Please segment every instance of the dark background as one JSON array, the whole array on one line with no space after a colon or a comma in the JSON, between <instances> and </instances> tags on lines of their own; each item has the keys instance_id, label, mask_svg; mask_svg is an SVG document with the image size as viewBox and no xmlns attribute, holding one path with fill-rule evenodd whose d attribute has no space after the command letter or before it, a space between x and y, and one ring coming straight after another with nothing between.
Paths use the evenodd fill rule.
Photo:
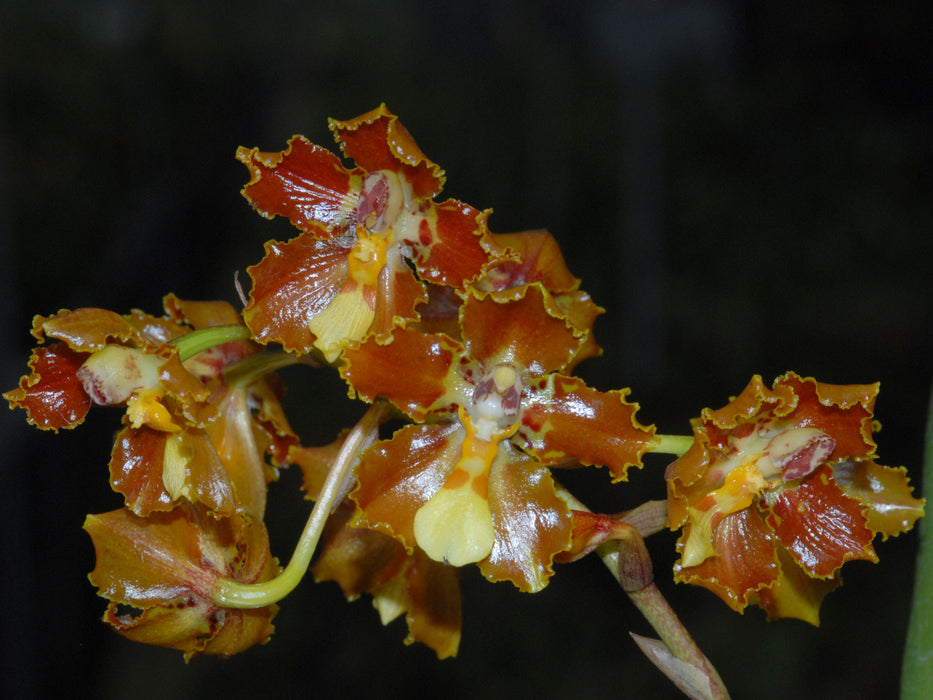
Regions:
<instances>
[{"instance_id":1,"label":"dark background","mask_svg":"<svg viewBox=\"0 0 933 700\"><path fill-rule=\"evenodd\" d=\"M385 101L448 176L445 195L494 211L493 231L549 227L584 287L608 310L596 327L605 355L582 365L580 374L601 390L631 385L644 421L681 433L704 406L720 407L758 372L768 381L789 369L833 383L883 382L878 406L880 463L918 468L931 371L933 46L927 4L768 2L575 3L187 2L59 1L0 4L0 354L2 389L12 388L25 370L31 315L84 306L159 313L162 294L235 300L233 274L260 259L264 240L295 235L287 221L260 219L238 194L248 175L232 155L240 144L278 152L294 132L331 147L326 117L351 118ZM403 647L404 623L382 628L367 600L345 605L335 585L306 582L283 603L272 642L228 661L199 657L186 666L178 652L133 645L97 621L105 605L85 579L94 555L82 518L120 505L108 488L106 464L119 411L97 410L80 430L51 436L27 427L22 412L1 412L3 696L30 697L52 689L96 697L383 697L403 694L427 697L678 697L670 684L641 656L626 632L653 634L597 560L562 567L547 590L532 597L464 570L464 630L459 658L439 663L427 648ZM917 536L879 543L880 565L848 564L845 585L825 600L820 630L796 621L767 622L757 608L737 616L710 593L670 582L674 535L651 537L657 580L737 698L889 698L896 697ZM335 376L304 368L288 371L290 417L307 444L323 444L362 413ZM568 481L593 507L618 511L663 495L664 458L653 458L628 484L610 487L604 473L575 473ZM272 490L269 521L275 553L286 561L309 507L298 494L299 474L287 472Z\"/></svg>"}]
</instances>

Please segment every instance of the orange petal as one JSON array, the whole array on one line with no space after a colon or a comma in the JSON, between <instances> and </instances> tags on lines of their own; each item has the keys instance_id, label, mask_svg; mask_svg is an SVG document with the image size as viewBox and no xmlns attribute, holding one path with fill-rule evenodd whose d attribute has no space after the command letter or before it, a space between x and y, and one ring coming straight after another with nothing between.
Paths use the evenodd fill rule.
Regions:
<instances>
[{"instance_id":1,"label":"orange petal","mask_svg":"<svg viewBox=\"0 0 933 700\"><path fill-rule=\"evenodd\" d=\"M674 567L675 581L699 585L712 591L739 613L750 603L756 592L773 584L780 574L773 534L754 508L749 508L726 516L713 528L713 546L718 555L706 558L700 565L685 568L678 562ZM688 522L678 542L678 551L682 551L683 543L688 540L690 526Z\"/></svg>"},{"instance_id":2,"label":"orange petal","mask_svg":"<svg viewBox=\"0 0 933 700\"><path fill-rule=\"evenodd\" d=\"M491 234L494 244L507 255L493 265L477 287L486 291L507 289L534 282L541 282L550 292L569 292L577 289L580 283L579 279L572 275L567 266L557 241L547 230L541 229L505 234Z\"/></svg>"},{"instance_id":3,"label":"orange petal","mask_svg":"<svg viewBox=\"0 0 933 700\"><path fill-rule=\"evenodd\" d=\"M842 583L841 577L837 575L828 579L813 579L803 570L783 547L777 546L777 552L781 570L781 574L773 586L759 591L758 596L758 604L766 611L769 620L781 618L794 618L803 620L815 626L819 626L819 609L822 601L827 594Z\"/></svg>"},{"instance_id":4,"label":"orange petal","mask_svg":"<svg viewBox=\"0 0 933 700\"><path fill-rule=\"evenodd\" d=\"M549 294L538 284L510 290L466 298L461 313L461 322L464 340L469 353L476 359L488 366L495 363L510 362L516 363L533 375L559 370L567 364L581 345L581 341L574 330L562 316Z\"/></svg>"},{"instance_id":5,"label":"orange petal","mask_svg":"<svg viewBox=\"0 0 933 700\"><path fill-rule=\"evenodd\" d=\"M918 518L924 516L924 499L913 498L906 469L885 467L868 460L855 462L849 461L833 464L833 471L836 482L846 495L856 499L866 507L865 513L867 527L873 532L881 534L884 540L910 530Z\"/></svg>"},{"instance_id":6,"label":"orange petal","mask_svg":"<svg viewBox=\"0 0 933 700\"><path fill-rule=\"evenodd\" d=\"M415 550L405 574L405 580L410 606L407 618L410 633L405 643L420 642L433 649L441 660L457 655L461 633L462 617L460 589L457 569L432 560L419 550Z\"/></svg>"},{"instance_id":7,"label":"orange petal","mask_svg":"<svg viewBox=\"0 0 933 700\"><path fill-rule=\"evenodd\" d=\"M146 516L153 512L170 510L176 501L165 486L166 454L166 442L172 434L144 427L137 429L126 427L117 436L110 461L111 487L125 497L127 506L137 515ZM182 479L187 488L184 495L188 501L202 503L213 512L222 515L231 515L235 509L234 496L228 476L211 443L201 430L187 428L182 435L182 444L187 460L184 465L177 465L183 472ZM168 464L172 464L173 454L169 453Z\"/></svg>"},{"instance_id":8,"label":"orange petal","mask_svg":"<svg viewBox=\"0 0 933 700\"><path fill-rule=\"evenodd\" d=\"M490 211L482 212L457 200L449 200L432 206L427 216L421 220L417 244L413 242L413 258L420 277L428 282L450 286L463 290L482 273L491 259L486 219Z\"/></svg>"},{"instance_id":9,"label":"orange petal","mask_svg":"<svg viewBox=\"0 0 933 700\"><path fill-rule=\"evenodd\" d=\"M270 579L279 570L269 552L267 535L261 523L240 517L216 519L197 509L189 510L179 508L167 513L158 513L142 519L125 509L87 517L84 527L94 542L98 562L89 577L102 596L113 601L104 617L117 631L131 639L182 650L187 657L199 653L230 655L267 639L272 631L271 619L276 609L274 605L251 611L222 610L210 602L211 590L221 575L246 583ZM137 614L118 611L125 606L138 608Z\"/></svg>"},{"instance_id":10,"label":"orange petal","mask_svg":"<svg viewBox=\"0 0 933 700\"><path fill-rule=\"evenodd\" d=\"M331 302L346 281L348 273L347 257L352 247L335 240L318 240L306 232L285 244L274 242L266 243L263 261L247 269L253 281L249 303L243 313L244 320L256 339L262 343L278 342L288 351L306 353L311 350L315 338L308 328L308 322Z\"/></svg>"},{"instance_id":11,"label":"orange petal","mask_svg":"<svg viewBox=\"0 0 933 700\"><path fill-rule=\"evenodd\" d=\"M349 497L359 506L354 525L367 527L395 537L411 551L415 544L413 522L415 514L446 482L459 458L465 431L457 422L443 424L407 426L396 432L392 439L379 442L364 453L357 468L358 487Z\"/></svg>"},{"instance_id":12,"label":"orange petal","mask_svg":"<svg viewBox=\"0 0 933 700\"><path fill-rule=\"evenodd\" d=\"M553 572L554 555L571 548L573 521L570 509L563 500L558 497L549 471L536 460L517 451L505 440L499 444L499 455L494 462L489 476L488 495L496 536L492 551L479 565L484 576L493 581L509 580L524 592L537 592L546 586Z\"/></svg>"},{"instance_id":13,"label":"orange petal","mask_svg":"<svg viewBox=\"0 0 933 700\"><path fill-rule=\"evenodd\" d=\"M348 215L355 209L356 195L351 190L351 173L342 166L338 157L326 149L310 143L304 136L292 136L285 150L279 153L266 153L240 146L235 157L249 169L251 179L241 192L259 213L269 219L277 215L285 216L300 230L322 237L337 235L354 223Z\"/></svg>"},{"instance_id":14,"label":"orange petal","mask_svg":"<svg viewBox=\"0 0 933 700\"><path fill-rule=\"evenodd\" d=\"M798 397L797 405L791 417L795 424L819 429L836 440L836 448L830 456L829 461L838 461L848 458L860 458L874 455L876 444L872 437L874 403L880 387L878 383L867 385L834 385L818 382L812 378L802 378L791 372L775 380L775 389L785 386L791 388Z\"/></svg>"},{"instance_id":15,"label":"orange petal","mask_svg":"<svg viewBox=\"0 0 933 700\"><path fill-rule=\"evenodd\" d=\"M345 504L328 521L322 540L321 553L311 569L316 581L334 581L339 584L348 600L354 600L362 593L371 592L386 583L401 572L407 557L404 547L394 539L376 531L352 528L348 524L353 515L353 507Z\"/></svg>"},{"instance_id":16,"label":"orange petal","mask_svg":"<svg viewBox=\"0 0 933 700\"><path fill-rule=\"evenodd\" d=\"M405 177L411 185L416 199L427 199L435 197L440 191L445 180L443 170L427 158L418 147L408 132L385 105L381 105L375 109L348 121L329 120L329 125L344 154L355 161L357 165L369 172L386 169Z\"/></svg>"},{"instance_id":17,"label":"orange petal","mask_svg":"<svg viewBox=\"0 0 933 700\"><path fill-rule=\"evenodd\" d=\"M515 440L547 465L569 458L574 458L587 465L606 465L610 470L614 481L624 480L629 466L642 466L641 457L654 443L654 427L641 426L634 417L639 405L626 402L627 390L603 392L590 388L580 379L551 374L526 388L526 397L522 411L522 422Z\"/></svg>"},{"instance_id":18,"label":"orange petal","mask_svg":"<svg viewBox=\"0 0 933 700\"><path fill-rule=\"evenodd\" d=\"M76 373L87 358L89 354L75 352L62 342L45 348L40 347L33 350L28 366L33 371L20 379L19 387L2 394L12 408L22 408L26 411L28 422L42 429L57 431L61 428L72 428L83 422L91 406L91 401Z\"/></svg>"},{"instance_id":19,"label":"orange petal","mask_svg":"<svg viewBox=\"0 0 933 700\"><path fill-rule=\"evenodd\" d=\"M765 506L769 512L766 520L788 551L802 568L815 578L829 578L848 560L868 560L876 563L877 557L871 544L873 533L867 528L862 505L859 501L844 494L836 484L829 465L824 465L795 488L785 488L775 495L765 495Z\"/></svg>"},{"instance_id":20,"label":"orange petal","mask_svg":"<svg viewBox=\"0 0 933 700\"><path fill-rule=\"evenodd\" d=\"M383 394L414 420L421 421L431 412L452 410L460 399L459 395L448 390L457 390L455 372L465 360L460 344L441 334L425 335L409 329L398 329L391 335L391 342L382 345L373 338L355 348L348 348L344 354L344 363L340 368L341 374L349 383L362 399L370 401Z\"/></svg>"}]
</instances>

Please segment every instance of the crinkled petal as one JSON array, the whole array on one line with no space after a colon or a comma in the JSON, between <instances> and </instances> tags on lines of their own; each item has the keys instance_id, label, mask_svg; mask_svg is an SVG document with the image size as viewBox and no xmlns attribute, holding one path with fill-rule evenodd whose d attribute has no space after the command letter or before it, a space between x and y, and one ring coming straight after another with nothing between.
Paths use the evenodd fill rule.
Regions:
<instances>
[{"instance_id":1,"label":"crinkled petal","mask_svg":"<svg viewBox=\"0 0 933 700\"><path fill-rule=\"evenodd\" d=\"M465 360L462 345L441 334L424 334L408 329L397 329L392 333L391 342L382 345L374 339L346 350L340 372L350 385L361 398L371 402L379 395L385 396L414 420L423 421L430 412L449 412L459 402L461 389L456 371Z\"/></svg>"},{"instance_id":2,"label":"crinkled petal","mask_svg":"<svg viewBox=\"0 0 933 700\"><path fill-rule=\"evenodd\" d=\"M357 204L362 173L348 171L342 166L338 157L326 149L310 143L304 136L296 135L291 138L286 149L279 153L268 153L242 147L237 150L236 158L250 170L251 179L241 193L259 213L269 219L277 215L285 216L300 230L325 238L347 231L352 220L351 215ZM351 185L351 176L358 181L355 188Z\"/></svg>"},{"instance_id":3,"label":"crinkled petal","mask_svg":"<svg viewBox=\"0 0 933 700\"><path fill-rule=\"evenodd\" d=\"M499 453L490 471L488 485L488 496L495 532L495 539L492 551L479 565L484 576L493 581L509 580L524 592L537 592L546 586L553 572L554 555L571 548L573 521L569 507L557 494L549 471L534 458L521 454L504 441L499 444Z\"/></svg>"},{"instance_id":4,"label":"crinkled petal","mask_svg":"<svg viewBox=\"0 0 933 700\"><path fill-rule=\"evenodd\" d=\"M179 508L167 513L157 513L143 519L125 509L87 517L84 527L94 541L98 562L89 577L102 596L112 601L104 617L117 631L131 639L182 650L187 657L200 653L230 655L268 639L273 630L271 623L276 605L249 611L222 609L210 602L210 594L217 580L224 575L248 584L271 578L279 570L269 551L267 534L261 523L241 517L216 519L200 511ZM126 610L124 606L132 606L136 611Z\"/></svg>"},{"instance_id":5,"label":"crinkled petal","mask_svg":"<svg viewBox=\"0 0 933 700\"><path fill-rule=\"evenodd\" d=\"M28 364L31 373L22 377L18 387L3 394L12 408L22 408L26 411L28 422L42 429L57 431L62 428L72 428L83 422L91 406L91 401L76 373L88 357L87 353L73 351L65 344L60 343L34 349Z\"/></svg>"},{"instance_id":6,"label":"crinkled petal","mask_svg":"<svg viewBox=\"0 0 933 700\"><path fill-rule=\"evenodd\" d=\"M311 569L316 581L334 581L339 584L348 600L354 600L363 592L372 592L399 574L404 566L407 555L404 547L394 539L382 533L371 530L353 528L348 525L354 513L353 507L347 505L340 508L328 521L322 540L321 553Z\"/></svg>"},{"instance_id":7,"label":"crinkled petal","mask_svg":"<svg viewBox=\"0 0 933 700\"><path fill-rule=\"evenodd\" d=\"M833 468L835 481L845 494L856 499L865 507L866 524L872 532L881 534L883 540L910 530L918 518L924 515L924 499L913 498L906 469L881 466L869 460L855 462L849 461L834 464Z\"/></svg>"},{"instance_id":8,"label":"crinkled petal","mask_svg":"<svg viewBox=\"0 0 933 700\"><path fill-rule=\"evenodd\" d=\"M457 569L432 560L417 548L409 561L405 576L405 582L410 605L406 620L410 631L405 643L420 642L434 650L440 659L456 656L460 642L462 621L461 598Z\"/></svg>"},{"instance_id":9,"label":"crinkled petal","mask_svg":"<svg viewBox=\"0 0 933 700\"><path fill-rule=\"evenodd\" d=\"M434 198L440 191L444 182L444 171L422 153L409 133L385 105L381 105L375 109L348 121L329 120L329 125L344 154L355 161L357 165L369 172L380 170L389 170L404 176L411 185L416 199Z\"/></svg>"},{"instance_id":10,"label":"crinkled petal","mask_svg":"<svg viewBox=\"0 0 933 700\"><path fill-rule=\"evenodd\" d=\"M834 385L818 382L812 378L802 378L790 372L775 380L775 388L786 386L792 389L798 398L792 417L795 426L816 428L832 436L837 445L828 460L837 461L848 458L860 458L873 456L877 447L871 432L878 427L873 422L874 403L880 387L878 383L867 385Z\"/></svg>"},{"instance_id":11,"label":"crinkled petal","mask_svg":"<svg viewBox=\"0 0 933 700\"><path fill-rule=\"evenodd\" d=\"M428 282L450 286L463 291L470 282L480 276L492 258L486 222L490 211L482 212L464 203L454 200L448 200L429 208L426 216L420 220L417 243L413 243L413 259L420 277Z\"/></svg>"},{"instance_id":12,"label":"crinkled petal","mask_svg":"<svg viewBox=\"0 0 933 700\"><path fill-rule=\"evenodd\" d=\"M877 557L872 546L873 533L866 525L862 504L857 500L844 494L835 483L830 465L825 465L795 488L786 488L775 494L768 494L764 504L769 512L766 520L785 547L801 567L814 577L829 578L848 560L868 560L876 563Z\"/></svg>"},{"instance_id":13,"label":"crinkled petal","mask_svg":"<svg viewBox=\"0 0 933 700\"><path fill-rule=\"evenodd\" d=\"M781 618L796 618L807 622L815 626L819 626L819 609L822 601L827 594L842 583L841 577L837 575L828 579L813 579L803 570L783 547L777 546L777 551L781 574L772 587L760 590L758 594L758 604L766 611L769 620Z\"/></svg>"},{"instance_id":14,"label":"crinkled petal","mask_svg":"<svg viewBox=\"0 0 933 700\"><path fill-rule=\"evenodd\" d=\"M127 506L137 515L146 516L154 512L171 510L178 498L203 504L217 515L231 515L236 508L233 491L226 471L210 441L202 431L190 428L180 433L165 433L144 426L138 429L125 427L116 437L110 464L111 487L125 497ZM180 441L167 451L167 443L169 439Z\"/></svg>"},{"instance_id":15,"label":"crinkled petal","mask_svg":"<svg viewBox=\"0 0 933 700\"><path fill-rule=\"evenodd\" d=\"M565 319L551 297L540 285L534 285L467 298L461 310L461 321L464 341L468 351L473 357L488 366L495 363L509 362L516 363L533 375L559 370L568 364L581 345L581 340L575 330Z\"/></svg>"},{"instance_id":16,"label":"crinkled petal","mask_svg":"<svg viewBox=\"0 0 933 700\"><path fill-rule=\"evenodd\" d=\"M415 545L413 524L415 513L446 483L460 456L461 447L466 431L456 422L446 424L406 426L395 433L391 439L379 442L364 453L357 468L358 487L349 497L359 506L353 525L376 530L395 537L411 551Z\"/></svg>"},{"instance_id":17,"label":"crinkled petal","mask_svg":"<svg viewBox=\"0 0 933 700\"><path fill-rule=\"evenodd\" d=\"M249 303L242 314L255 339L262 343L278 342L287 350L302 353L310 352L315 339L308 327L309 321L330 304L345 282L348 275L347 257L352 247L339 240L319 240L306 233L286 243L270 242L266 244L264 260L248 269L253 282Z\"/></svg>"},{"instance_id":18,"label":"crinkled petal","mask_svg":"<svg viewBox=\"0 0 933 700\"><path fill-rule=\"evenodd\" d=\"M497 248L505 254L491 267L477 287L486 291L501 290L516 287L535 282L541 282L550 292L567 292L576 290L581 282L569 271L557 241L547 230L539 229L507 234L491 234L492 239Z\"/></svg>"},{"instance_id":19,"label":"crinkled petal","mask_svg":"<svg viewBox=\"0 0 933 700\"><path fill-rule=\"evenodd\" d=\"M775 550L773 533L754 508L748 508L724 517L713 530L713 546L718 555L707 558L697 566L683 567L679 561L674 567L675 581L699 585L712 591L738 612L743 611L757 591L772 585L781 573ZM692 525L688 522L678 542L678 551L682 551L684 543L688 540Z\"/></svg>"},{"instance_id":20,"label":"crinkled petal","mask_svg":"<svg viewBox=\"0 0 933 700\"><path fill-rule=\"evenodd\" d=\"M610 470L614 481L624 480L629 466L642 466L641 456L654 444L654 426L644 427L634 417L639 405L626 402L627 390L603 392L590 388L580 379L551 374L528 386L521 413L522 421L515 441L546 464L554 464L570 457L588 465L606 465Z\"/></svg>"}]
</instances>

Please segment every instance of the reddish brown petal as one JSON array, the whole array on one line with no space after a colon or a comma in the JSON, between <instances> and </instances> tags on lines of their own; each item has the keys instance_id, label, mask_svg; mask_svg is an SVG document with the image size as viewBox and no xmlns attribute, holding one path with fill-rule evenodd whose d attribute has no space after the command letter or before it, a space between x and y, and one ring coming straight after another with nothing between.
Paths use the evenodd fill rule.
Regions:
<instances>
[{"instance_id":1,"label":"reddish brown petal","mask_svg":"<svg viewBox=\"0 0 933 700\"><path fill-rule=\"evenodd\" d=\"M250 170L251 180L241 192L259 213L268 218L278 215L285 216L298 228L319 237L339 235L339 230L346 226L347 198L351 189L350 181L351 173L342 166L338 157L326 149L312 144L302 136L292 136L285 150L279 153L266 153L240 146L235 157Z\"/></svg>"},{"instance_id":2,"label":"reddish brown petal","mask_svg":"<svg viewBox=\"0 0 933 700\"><path fill-rule=\"evenodd\" d=\"M275 613L275 605L248 611L220 609L209 601L216 580L223 575L248 584L271 578L279 569L269 553L267 536L261 523L240 517L216 519L201 511L180 509L141 518L124 509L99 515L89 515L83 527L93 539L97 555L96 567L89 577L102 596L112 601L104 618L120 633L137 641L180 649L188 656L199 653L230 655L266 640L272 632L271 620ZM127 610L125 606L133 606L137 611Z\"/></svg>"},{"instance_id":3,"label":"reddish brown petal","mask_svg":"<svg viewBox=\"0 0 933 700\"><path fill-rule=\"evenodd\" d=\"M471 296L464 303L461 313L463 336L468 352L477 360L487 365L502 362L515 362L533 375L559 370L567 364L581 345L581 340L542 287L536 284L511 290L493 293L479 297Z\"/></svg>"},{"instance_id":4,"label":"reddish brown petal","mask_svg":"<svg viewBox=\"0 0 933 700\"><path fill-rule=\"evenodd\" d=\"M263 381L253 383L248 389L254 405L258 407L254 416L256 428L264 433L265 437L261 440L265 450L268 454L273 465L282 466L288 462L288 454L291 447L298 444L299 438L291 428L280 401L283 390L278 375L267 375Z\"/></svg>"},{"instance_id":5,"label":"reddish brown petal","mask_svg":"<svg viewBox=\"0 0 933 700\"><path fill-rule=\"evenodd\" d=\"M27 413L27 422L42 429L49 429L56 432L61 428L72 428L82 423L90 408L91 402L76 374L89 355L71 350L63 342L47 347L34 349L28 364L31 373L22 377L17 388L2 394L12 408L23 408Z\"/></svg>"},{"instance_id":6,"label":"reddish brown petal","mask_svg":"<svg viewBox=\"0 0 933 700\"><path fill-rule=\"evenodd\" d=\"M375 314L369 331L381 340L386 340L393 329L407 321L415 321L419 316L415 310L417 306L428 300L425 285L416 278L401 256L397 246L393 246L387 252L387 262L379 276L375 302Z\"/></svg>"},{"instance_id":7,"label":"reddish brown petal","mask_svg":"<svg viewBox=\"0 0 933 700\"><path fill-rule=\"evenodd\" d=\"M460 589L457 569L432 560L420 550L416 548L404 577L411 606L407 618L410 633L405 643L420 642L433 649L440 659L455 656L458 650L461 633L462 618Z\"/></svg>"},{"instance_id":8,"label":"reddish brown petal","mask_svg":"<svg viewBox=\"0 0 933 700\"><path fill-rule=\"evenodd\" d=\"M858 559L876 562L877 557L871 544L873 534L866 524L859 501L844 494L836 484L829 465L824 465L796 488L785 488L772 497L766 496L769 513L766 520L797 563L813 577L829 578L848 560Z\"/></svg>"},{"instance_id":9,"label":"reddish brown petal","mask_svg":"<svg viewBox=\"0 0 933 700\"><path fill-rule=\"evenodd\" d=\"M510 580L524 592L537 592L546 586L553 571L552 565L555 555L571 547L573 523L570 509L562 499L557 496L549 470L534 459L514 450L508 442L502 441L499 446L499 453L490 471L488 486L488 498L496 535L492 551L487 558L479 563L482 573L491 581Z\"/></svg>"},{"instance_id":10,"label":"reddish brown petal","mask_svg":"<svg viewBox=\"0 0 933 700\"><path fill-rule=\"evenodd\" d=\"M769 620L781 618L794 618L803 620L815 626L819 626L819 608L824 597L832 590L841 585L842 581L839 575L829 579L814 579L801 569L783 547L777 546L777 552L782 574L771 588L762 589L758 594L758 604L766 611Z\"/></svg>"},{"instance_id":11,"label":"reddish brown petal","mask_svg":"<svg viewBox=\"0 0 933 700\"><path fill-rule=\"evenodd\" d=\"M458 422L444 424L408 426L397 431L392 439L380 442L364 453L357 469L358 487L349 497L359 506L354 525L377 530L396 537L411 551L415 544L413 522L416 511L433 496L448 479L459 458L465 431Z\"/></svg>"},{"instance_id":12,"label":"reddish brown petal","mask_svg":"<svg viewBox=\"0 0 933 700\"><path fill-rule=\"evenodd\" d=\"M742 611L752 599L756 592L771 585L780 574L772 533L754 508L749 508L724 517L713 530L713 547L719 555L705 559L700 565L684 568L679 562L674 566L675 581L699 585L712 591L738 612ZM682 551L683 543L687 541L691 524L687 524L678 542L678 551Z\"/></svg>"},{"instance_id":13,"label":"reddish brown petal","mask_svg":"<svg viewBox=\"0 0 933 700\"><path fill-rule=\"evenodd\" d=\"M405 548L394 539L376 531L352 528L348 524L354 513L352 506L346 503L329 519L322 540L322 551L311 569L316 581L334 581L339 584L348 600L354 600L363 592L371 593L400 573L407 557Z\"/></svg>"},{"instance_id":14,"label":"reddish brown petal","mask_svg":"<svg viewBox=\"0 0 933 700\"><path fill-rule=\"evenodd\" d=\"M144 516L157 511L167 511L173 507L174 500L166 488L164 478L166 440L177 434L157 431L144 426L138 430L126 426L118 435L114 445L110 466L112 488L125 496L127 506L137 515ZM186 468L187 474L186 483L191 486L186 496L189 501L202 503L217 514L230 515L235 509L230 483L226 471L207 437L200 430L187 429L181 434L184 448L190 451L190 459Z\"/></svg>"},{"instance_id":15,"label":"reddish brown petal","mask_svg":"<svg viewBox=\"0 0 933 700\"><path fill-rule=\"evenodd\" d=\"M447 285L462 290L482 272L491 259L486 220L490 211L483 212L455 200L448 200L444 203L433 205L436 221L422 220L419 235L419 245L415 246L414 261L420 277L431 283Z\"/></svg>"},{"instance_id":16,"label":"reddish brown petal","mask_svg":"<svg viewBox=\"0 0 933 700\"><path fill-rule=\"evenodd\" d=\"M582 291L573 291L554 296L556 303L572 325L579 332L585 332L582 344L575 354L571 362L562 369L564 373L569 374L582 361L602 354L602 350L596 341L592 329L597 317L606 311L603 308L595 304L587 293Z\"/></svg>"},{"instance_id":17,"label":"reddish brown petal","mask_svg":"<svg viewBox=\"0 0 933 700\"><path fill-rule=\"evenodd\" d=\"M884 540L910 530L918 518L924 516L924 499L913 498L906 469L885 467L868 460L856 462L849 461L833 465L834 477L838 486L849 496L856 499L866 507L864 512L867 526L872 532L881 534Z\"/></svg>"},{"instance_id":18,"label":"reddish brown petal","mask_svg":"<svg viewBox=\"0 0 933 700\"><path fill-rule=\"evenodd\" d=\"M836 442L836 447L829 459L835 461L850 458L860 458L874 455L876 444L872 438L874 402L880 387L878 383L867 385L832 385L818 382L811 378L802 378L793 373L788 373L775 381L775 388L786 386L792 389L799 399L792 416L795 425L817 428L831 436Z\"/></svg>"},{"instance_id":19,"label":"reddish brown petal","mask_svg":"<svg viewBox=\"0 0 933 700\"><path fill-rule=\"evenodd\" d=\"M486 290L501 290L539 281L551 292L568 292L578 289L580 280L572 275L565 263L562 253L555 239L547 230L540 229L506 234L491 234L496 247L503 251L508 251L509 256L503 258L492 266L480 284L480 288Z\"/></svg>"},{"instance_id":20,"label":"reddish brown petal","mask_svg":"<svg viewBox=\"0 0 933 700\"><path fill-rule=\"evenodd\" d=\"M285 244L274 242L266 243L264 260L248 269L253 282L249 303L243 313L244 320L257 340L262 343L278 342L287 350L302 353L310 352L315 338L308 328L308 322L329 304L342 287L348 275L347 256L352 249L335 240L319 241L307 232Z\"/></svg>"},{"instance_id":21,"label":"reddish brown petal","mask_svg":"<svg viewBox=\"0 0 933 700\"><path fill-rule=\"evenodd\" d=\"M639 405L626 402L627 390L603 392L590 388L580 379L551 374L526 388L521 415L521 425L515 440L546 464L552 464L568 458L574 458L587 465L606 465L610 470L614 481L625 479L629 466L641 466L641 457L654 443L654 426L644 427L634 417Z\"/></svg>"},{"instance_id":22,"label":"reddish brown petal","mask_svg":"<svg viewBox=\"0 0 933 700\"><path fill-rule=\"evenodd\" d=\"M350 384L360 397L370 402L382 394L416 421L424 420L431 411L444 410L458 402L458 396L449 393L453 380L452 371L457 370L463 358L463 349L458 343L441 334L425 335L409 329L398 329L391 335L392 341L383 345L371 339L357 347L348 348L344 353L344 364L340 367L341 374Z\"/></svg>"},{"instance_id":23,"label":"reddish brown petal","mask_svg":"<svg viewBox=\"0 0 933 700\"><path fill-rule=\"evenodd\" d=\"M188 325L195 329L201 329L218 326L231 325L236 325L242 322L240 314L230 303L223 301L194 301L182 300L174 294L168 294L163 299L163 303L166 313L178 322Z\"/></svg>"},{"instance_id":24,"label":"reddish brown petal","mask_svg":"<svg viewBox=\"0 0 933 700\"><path fill-rule=\"evenodd\" d=\"M259 519L263 519L266 503L267 482L274 476L264 462L264 446L258 442L248 391L244 389L226 391L216 419L205 426L204 453L198 464L200 469L210 464L214 471L200 475L207 483L219 485L225 481L228 492L231 484L236 498L236 503ZM191 476L194 481L198 475L192 471Z\"/></svg>"},{"instance_id":25,"label":"reddish brown petal","mask_svg":"<svg viewBox=\"0 0 933 700\"><path fill-rule=\"evenodd\" d=\"M111 311L94 308L83 308L73 311L64 310L50 317L36 316L33 321L33 335L41 341L45 335L62 341L75 350L90 352L102 349L106 344L115 340L125 342L138 339L139 335L137 328L123 317Z\"/></svg>"},{"instance_id":26,"label":"reddish brown petal","mask_svg":"<svg viewBox=\"0 0 933 700\"><path fill-rule=\"evenodd\" d=\"M440 191L445 180L443 170L427 158L417 146L409 133L385 105L381 105L372 111L347 121L329 120L329 125L344 154L362 168L369 172L385 169L401 174L410 182L416 199L434 198Z\"/></svg>"},{"instance_id":27,"label":"reddish brown petal","mask_svg":"<svg viewBox=\"0 0 933 700\"><path fill-rule=\"evenodd\" d=\"M315 447L306 447L299 445L295 445L290 448L288 454L288 461L299 466L304 476L302 487L308 499L316 500L349 430L344 429L335 441L327 445Z\"/></svg>"}]
</instances>

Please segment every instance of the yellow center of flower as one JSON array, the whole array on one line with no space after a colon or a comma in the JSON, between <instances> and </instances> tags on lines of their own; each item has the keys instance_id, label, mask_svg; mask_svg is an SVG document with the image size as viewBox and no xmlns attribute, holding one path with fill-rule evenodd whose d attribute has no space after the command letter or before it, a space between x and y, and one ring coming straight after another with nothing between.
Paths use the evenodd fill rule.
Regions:
<instances>
[{"instance_id":1,"label":"yellow center of flower","mask_svg":"<svg viewBox=\"0 0 933 700\"><path fill-rule=\"evenodd\" d=\"M144 425L156 430L166 432L178 432L183 429L175 423L169 411L161 402L163 392L158 388L140 390L129 398L127 405L127 415L133 428L137 429Z\"/></svg>"},{"instance_id":2,"label":"yellow center of flower","mask_svg":"<svg viewBox=\"0 0 933 700\"><path fill-rule=\"evenodd\" d=\"M479 436L474 422L461 406L459 410L460 419L467 431L461 449L461 457L444 486L415 513L414 532L417 544L434 560L460 566L480 561L490 555L495 539L495 532L487 495L489 471L498 453L499 442L513 435L518 427L518 423L491 434L488 440Z\"/></svg>"}]
</instances>

